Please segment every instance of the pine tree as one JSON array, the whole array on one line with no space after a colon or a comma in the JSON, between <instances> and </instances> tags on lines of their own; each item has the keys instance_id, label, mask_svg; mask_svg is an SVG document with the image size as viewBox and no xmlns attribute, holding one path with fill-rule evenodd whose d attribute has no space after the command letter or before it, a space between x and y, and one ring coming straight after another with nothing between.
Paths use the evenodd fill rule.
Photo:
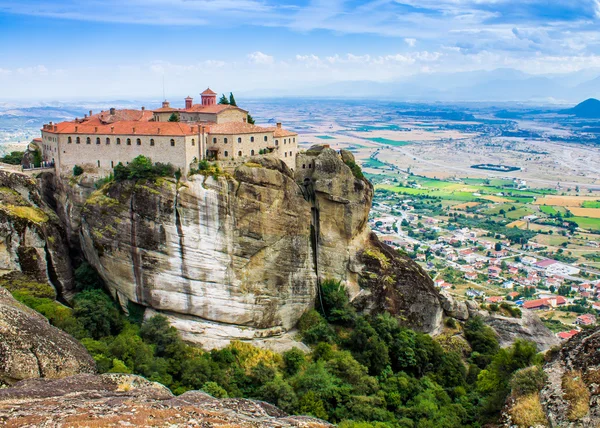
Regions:
<instances>
[{"instance_id":1,"label":"pine tree","mask_svg":"<svg viewBox=\"0 0 600 428\"><path fill-rule=\"evenodd\" d=\"M234 96L230 91L229 102L229 104L233 106L237 106Z\"/></svg>"},{"instance_id":2,"label":"pine tree","mask_svg":"<svg viewBox=\"0 0 600 428\"><path fill-rule=\"evenodd\" d=\"M255 120L253 118L249 113L247 116L247 123L251 124L255 124Z\"/></svg>"},{"instance_id":3,"label":"pine tree","mask_svg":"<svg viewBox=\"0 0 600 428\"><path fill-rule=\"evenodd\" d=\"M227 98L223 93L219 101L219 104L227 105L231 103L229 101Z\"/></svg>"},{"instance_id":4,"label":"pine tree","mask_svg":"<svg viewBox=\"0 0 600 428\"><path fill-rule=\"evenodd\" d=\"M179 122L179 117L176 113L172 113L168 120L170 122Z\"/></svg>"}]
</instances>

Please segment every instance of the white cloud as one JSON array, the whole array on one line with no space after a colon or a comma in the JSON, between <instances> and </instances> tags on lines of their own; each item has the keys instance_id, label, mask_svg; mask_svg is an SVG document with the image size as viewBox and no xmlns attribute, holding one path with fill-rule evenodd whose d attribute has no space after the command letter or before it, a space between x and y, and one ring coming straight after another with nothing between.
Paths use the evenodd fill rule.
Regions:
<instances>
[{"instance_id":1,"label":"white cloud","mask_svg":"<svg viewBox=\"0 0 600 428\"><path fill-rule=\"evenodd\" d=\"M274 57L263 53L259 51L257 51L247 55L248 60L252 63L257 64L265 65L269 65L274 63Z\"/></svg>"},{"instance_id":2,"label":"white cloud","mask_svg":"<svg viewBox=\"0 0 600 428\"><path fill-rule=\"evenodd\" d=\"M405 38L404 40L407 45L411 47L414 47L416 44L417 40L413 38Z\"/></svg>"}]
</instances>

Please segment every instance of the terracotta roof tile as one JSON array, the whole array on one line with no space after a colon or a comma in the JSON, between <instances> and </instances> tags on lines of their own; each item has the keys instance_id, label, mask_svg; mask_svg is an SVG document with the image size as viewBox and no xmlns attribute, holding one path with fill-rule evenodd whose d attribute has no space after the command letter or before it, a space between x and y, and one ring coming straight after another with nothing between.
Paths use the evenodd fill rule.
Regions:
<instances>
[{"instance_id":1,"label":"terracotta roof tile","mask_svg":"<svg viewBox=\"0 0 600 428\"><path fill-rule=\"evenodd\" d=\"M121 109L115 110L113 115L110 110L101 112L95 115L91 116L88 120L96 118L101 122L106 124L121 121L150 121L153 117L153 112L148 110Z\"/></svg>"},{"instance_id":2,"label":"terracotta roof tile","mask_svg":"<svg viewBox=\"0 0 600 428\"><path fill-rule=\"evenodd\" d=\"M225 110L232 109L236 109L246 113L248 112L238 107L225 104L217 104L209 105L195 104L189 109L182 109L181 112L187 112L194 113L192 112L205 113L219 113Z\"/></svg>"},{"instance_id":3,"label":"terracotta roof tile","mask_svg":"<svg viewBox=\"0 0 600 428\"><path fill-rule=\"evenodd\" d=\"M214 124L210 126L210 134L219 134L226 135L237 134L241 134L260 133L271 132L270 129L261 127L243 122L229 122L225 123L219 124Z\"/></svg>"},{"instance_id":4,"label":"terracotta roof tile","mask_svg":"<svg viewBox=\"0 0 600 428\"><path fill-rule=\"evenodd\" d=\"M153 122L131 121L122 121L109 124L102 124L97 121L93 121L78 123L74 122L63 122L56 125L56 130L52 129L43 129L43 131L58 134L93 134L108 135L112 134L117 135L153 135L176 136L194 135L197 134L197 126L191 126L185 123L177 122Z\"/></svg>"},{"instance_id":5,"label":"terracotta roof tile","mask_svg":"<svg viewBox=\"0 0 600 428\"><path fill-rule=\"evenodd\" d=\"M274 132L274 137L277 138L288 137L293 136L297 136L298 134L294 132L277 127L269 127L265 129L267 129Z\"/></svg>"},{"instance_id":6,"label":"terracotta roof tile","mask_svg":"<svg viewBox=\"0 0 600 428\"><path fill-rule=\"evenodd\" d=\"M209 88L206 89L206 90L201 93L201 95L217 95L216 92L213 91Z\"/></svg>"}]
</instances>

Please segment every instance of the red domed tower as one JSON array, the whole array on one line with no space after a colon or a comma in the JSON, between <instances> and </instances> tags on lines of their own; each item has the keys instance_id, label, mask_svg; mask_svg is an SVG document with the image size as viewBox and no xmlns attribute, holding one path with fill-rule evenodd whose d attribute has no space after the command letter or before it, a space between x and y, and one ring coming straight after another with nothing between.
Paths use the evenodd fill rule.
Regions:
<instances>
[{"instance_id":1,"label":"red domed tower","mask_svg":"<svg viewBox=\"0 0 600 428\"><path fill-rule=\"evenodd\" d=\"M185 98L185 109L187 110L191 109L191 108L193 104L193 98L192 98L188 96L188 97Z\"/></svg>"},{"instance_id":2,"label":"red domed tower","mask_svg":"<svg viewBox=\"0 0 600 428\"><path fill-rule=\"evenodd\" d=\"M201 96L201 104L204 105L215 105L216 103L216 96L217 94L209 88L208 88L200 94Z\"/></svg>"}]
</instances>

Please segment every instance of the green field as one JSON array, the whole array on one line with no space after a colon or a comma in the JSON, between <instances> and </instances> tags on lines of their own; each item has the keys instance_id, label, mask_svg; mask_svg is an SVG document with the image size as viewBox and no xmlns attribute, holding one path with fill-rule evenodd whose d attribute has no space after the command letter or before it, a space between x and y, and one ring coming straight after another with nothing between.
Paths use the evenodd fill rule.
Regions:
<instances>
[{"instance_id":1,"label":"green field","mask_svg":"<svg viewBox=\"0 0 600 428\"><path fill-rule=\"evenodd\" d=\"M417 189L409 187L387 185L377 185L376 188L409 195L424 195L441 198L441 199L465 202L477 201L481 199L469 192L453 191L447 191L424 189L425 188Z\"/></svg>"},{"instance_id":2,"label":"green field","mask_svg":"<svg viewBox=\"0 0 600 428\"><path fill-rule=\"evenodd\" d=\"M582 207L585 208L600 208L600 201L586 201L582 203Z\"/></svg>"},{"instance_id":3,"label":"green field","mask_svg":"<svg viewBox=\"0 0 600 428\"><path fill-rule=\"evenodd\" d=\"M368 140L372 141L377 143L390 145L395 146L403 146L411 144L409 143L411 142L392 140L378 137L376 138L368 138Z\"/></svg>"},{"instance_id":4,"label":"green field","mask_svg":"<svg viewBox=\"0 0 600 428\"><path fill-rule=\"evenodd\" d=\"M316 136L317 138L325 140L332 140L336 138L334 137L333 137L326 135L318 135L320 136Z\"/></svg>"},{"instance_id":5,"label":"green field","mask_svg":"<svg viewBox=\"0 0 600 428\"><path fill-rule=\"evenodd\" d=\"M568 220L573 221L583 228L593 230L599 230L600 232L600 219L595 218L581 217L573 217L566 219Z\"/></svg>"},{"instance_id":6,"label":"green field","mask_svg":"<svg viewBox=\"0 0 600 428\"><path fill-rule=\"evenodd\" d=\"M390 167L377 159L371 158L368 159L362 163L362 167L365 168L383 168Z\"/></svg>"}]
</instances>

